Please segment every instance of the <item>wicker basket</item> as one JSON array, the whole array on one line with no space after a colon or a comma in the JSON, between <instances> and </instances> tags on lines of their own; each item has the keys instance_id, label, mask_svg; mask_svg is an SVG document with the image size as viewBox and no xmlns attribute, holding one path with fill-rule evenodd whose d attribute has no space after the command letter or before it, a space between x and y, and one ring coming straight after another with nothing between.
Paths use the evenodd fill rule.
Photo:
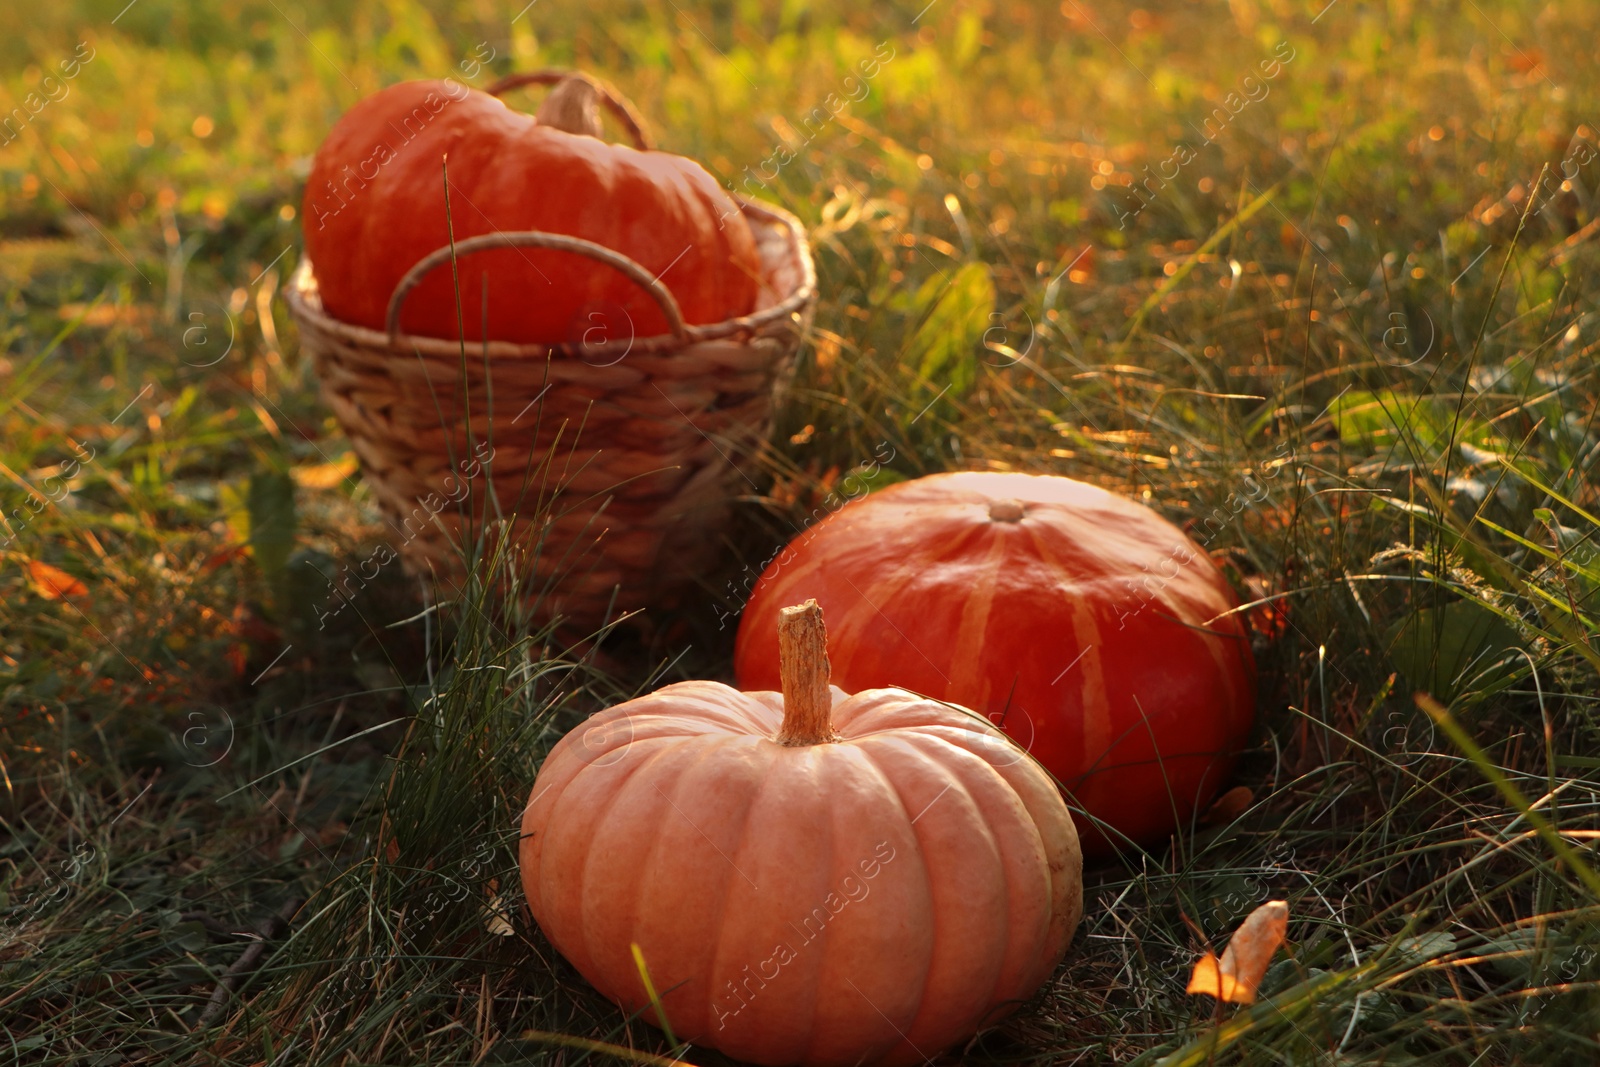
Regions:
<instances>
[{"instance_id":1,"label":"wicker basket","mask_svg":"<svg viewBox=\"0 0 1600 1067\"><path fill-rule=\"evenodd\" d=\"M534 345L489 341L461 342L399 333L400 310L407 293L432 269L450 264L451 249L441 248L418 263L399 283L389 304L388 334L336 320L323 311L312 263L301 262L286 295L327 402L350 439L408 570L454 584L461 578L460 541L488 516L516 519L510 529L519 544L538 545L530 577L538 614L593 628L620 611L674 605L714 559L733 495L751 488L745 462L769 432L775 391L785 385L813 306L816 275L799 220L776 208L740 200L740 208L756 236L764 282L753 313L711 325L687 325L671 293L638 263L612 250L576 238L544 233L497 233L456 242L456 256L492 247L531 246L581 253L616 267L650 293L670 324L670 335L587 344Z\"/></svg>"}]
</instances>

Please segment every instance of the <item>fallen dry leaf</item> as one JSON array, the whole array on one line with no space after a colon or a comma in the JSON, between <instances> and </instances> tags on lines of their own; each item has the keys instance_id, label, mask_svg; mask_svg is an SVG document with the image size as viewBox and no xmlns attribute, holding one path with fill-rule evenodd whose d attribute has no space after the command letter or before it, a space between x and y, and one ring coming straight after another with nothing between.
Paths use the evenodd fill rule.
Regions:
<instances>
[{"instance_id":1,"label":"fallen dry leaf","mask_svg":"<svg viewBox=\"0 0 1600 1067\"><path fill-rule=\"evenodd\" d=\"M345 452L335 461L312 466L292 468L291 474L295 482L301 487L311 489L329 489L337 487L353 476L359 467L359 461L354 452Z\"/></svg>"},{"instance_id":2,"label":"fallen dry leaf","mask_svg":"<svg viewBox=\"0 0 1600 1067\"><path fill-rule=\"evenodd\" d=\"M1207 825L1214 825L1233 822L1249 808L1254 798L1252 790L1246 786L1237 786L1230 789L1217 798L1205 814L1202 821Z\"/></svg>"},{"instance_id":3,"label":"fallen dry leaf","mask_svg":"<svg viewBox=\"0 0 1600 1067\"><path fill-rule=\"evenodd\" d=\"M227 546L221 550L208 556L202 565L202 571L207 574L211 574L228 563L248 555L248 544L241 543Z\"/></svg>"},{"instance_id":4,"label":"fallen dry leaf","mask_svg":"<svg viewBox=\"0 0 1600 1067\"><path fill-rule=\"evenodd\" d=\"M1096 271L1096 254L1093 245L1088 245L1070 259L1067 271L1067 280L1074 284L1086 284L1094 279Z\"/></svg>"},{"instance_id":5,"label":"fallen dry leaf","mask_svg":"<svg viewBox=\"0 0 1600 1067\"><path fill-rule=\"evenodd\" d=\"M1520 73L1529 73L1544 65L1545 59L1542 50L1534 47L1525 48L1514 46L1508 48L1502 47L1502 53L1508 53L1506 59L1507 65Z\"/></svg>"},{"instance_id":6,"label":"fallen dry leaf","mask_svg":"<svg viewBox=\"0 0 1600 1067\"><path fill-rule=\"evenodd\" d=\"M511 921L509 902L503 897L491 896L489 903L484 907L486 931L492 936L510 937L516 933Z\"/></svg>"},{"instance_id":7,"label":"fallen dry leaf","mask_svg":"<svg viewBox=\"0 0 1600 1067\"><path fill-rule=\"evenodd\" d=\"M36 594L48 600L57 600L88 595L88 589L86 585L66 572L49 564L34 559L27 562L30 585Z\"/></svg>"},{"instance_id":8,"label":"fallen dry leaf","mask_svg":"<svg viewBox=\"0 0 1600 1067\"><path fill-rule=\"evenodd\" d=\"M1238 928L1225 949L1220 961L1209 950L1196 963L1186 992L1192 994L1206 994L1227 1002L1249 1004L1255 1001L1258 988L1276 951L1286 940L1288 909L1286 901L1270 901L1255 909Z\"/></svg>"}]
</instances>

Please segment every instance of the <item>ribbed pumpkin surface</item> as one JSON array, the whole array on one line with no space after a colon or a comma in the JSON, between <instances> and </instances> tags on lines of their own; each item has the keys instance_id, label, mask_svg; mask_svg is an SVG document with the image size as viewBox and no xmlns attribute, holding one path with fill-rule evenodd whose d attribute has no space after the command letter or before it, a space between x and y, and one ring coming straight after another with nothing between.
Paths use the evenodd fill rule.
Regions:
<instances>
[{"instance_id":1,"label":"ribbed pumpkin surface","mask_svg":"<svg viewBox=\"0 0 1600 1067\"><path fill-rule=\"evenodd\" d=\"M637 943L676 1035L760 1064L915 1063L1008 1013L1037 989L1060 960L1081 914L1080 855L1071 819L1048 777L1002 736L971 714L890 689L849 696L832 689L836 742L789 747L774 741L784 714L778 692L742 693L716 682L678 683L598 715L558 743L541 770L523 821L522 873L532 913L553 944L605 995L654 1019L630 946Z\"/></svg>"},{"instance_id":2,"label":"ribbed pumpkin surface","mask_svg":"<svg viewBox=\"0 0 1600 1067\"><path fill-rule=\"evenodd\" d=\"M304 236L328 313L346 322L382 330L394 286L416 262L449 243L442 164L448 156L454 238L534 230L579 237L622 253L644 266L673 292L689 324L714 323L751 312L759 289L760 264L750 227L714 179L694 161L660 151L643 151L543 125L487 94L445 81L416 81L394 85L358 103L340 119L316 154L304 199ZM663 334L667 323L652 299L616 270L572 253L517 247L472 253L458 261L465 337L481 338L486 286L488 337L523 343L596 342ZM400 324L408 333L445 338L458 337L457 302L448 265L435 271L408 298Z\"/></svg>"},{"instance_id":3,"label":"ribbed pumpkin surface","mask_svg":"<svg viewBox=\"0 0 1600 1067\"><path fill-rule=\"evenodd\" d=\"M1009 473L952 473L889 486L827 517L777 556L759 582L742 617L736 654L737 679L744 688L768 688L779 681L774 623L780 606L815 597L830 621L834 682L850 691L892 684L978 710L997 723L1063 782L1073 802L1115 829L1110 839L1157 842L1214 797L1251 729L1255 706L1255 671L1247 628L1239 614L1219 618L1239 603L1225 579L1201 547L1148 507L1072 479ZM1087 852L1106 851L1110 842L1089 821L1079 826Z\"/></svg>"}]
</instances>

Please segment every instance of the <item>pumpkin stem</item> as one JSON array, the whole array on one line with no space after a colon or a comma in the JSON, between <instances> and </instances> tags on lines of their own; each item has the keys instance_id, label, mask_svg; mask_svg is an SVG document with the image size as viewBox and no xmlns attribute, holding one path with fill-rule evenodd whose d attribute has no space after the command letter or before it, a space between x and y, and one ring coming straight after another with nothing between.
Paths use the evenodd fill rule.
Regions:
<instances>
[{"instance_id":1,"label":"pumpkin stem","mask_svg":"<svg viewBox=\"0 0 1600 1067\"><path fill-rule=\"evenodd\" d=\"M535 116L537 124L557 128L569 133L601 138L603 130L599 108L600 94L594 82L584 74L575 72L562 79L544 99Z\"/></svg>"},{"instance_id":2,"label":"pumpkin stem","mask_svg":"<svg viewBox=\"0 0 1600 1067\"><path fill-rule=\"evenodd\" d=\"M829 688L830 669L822 611L814 598L801 605L782 608L778 625L781 688L784 702L784 717L777 739L778 743L789 746L815 745L836 740L831 720L832 697Z\"/></svg>"},{"instance_id":3,"label":"pumpkin stem","mask_svg":"<svg viewBox=\"0 0 1600 1067\"><path fill-rule=\"evenodd\" d=\"M1019 499L992 501L989 508L989 515L992 521L1013 523L1021 520L1026 512L1025 506Z\"/></svg>"}]
</instances>

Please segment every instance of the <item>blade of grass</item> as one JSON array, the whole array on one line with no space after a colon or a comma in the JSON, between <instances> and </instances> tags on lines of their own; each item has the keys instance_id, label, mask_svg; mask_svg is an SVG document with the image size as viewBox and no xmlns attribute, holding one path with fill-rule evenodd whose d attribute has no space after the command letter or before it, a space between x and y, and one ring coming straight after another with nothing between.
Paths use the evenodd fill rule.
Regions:
<instances>
[{"instance_id":1,"label":"blade of grass","mask_svg":"<svg viewBox=\"0 0 1600 1067\"><path fill-rule=\"evenodd\" d=\"M1444 706L1428 694L1418 692L1414 697L1415 702L1450 738L1505 798L1527 821L1557 856L1561 858L1600 902L1600 876L1567 842L1550 822L1545 818L1454 718Z\"/></svg>"}]
</instances>

